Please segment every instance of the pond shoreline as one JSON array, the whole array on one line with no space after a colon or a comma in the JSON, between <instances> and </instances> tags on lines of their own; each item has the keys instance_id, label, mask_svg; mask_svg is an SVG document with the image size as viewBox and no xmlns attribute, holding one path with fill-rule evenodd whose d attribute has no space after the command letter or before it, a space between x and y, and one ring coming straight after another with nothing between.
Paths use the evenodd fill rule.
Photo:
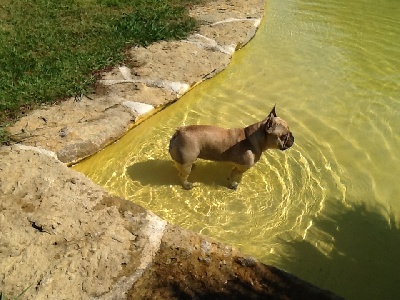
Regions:
<instances>
[{"instance_id":1,"label":"pond shoreline","mask_svg":"<svg viewBox=\"0 0 400 300\"><path fill-rule=\"evenodd\" d=\"M7 129L13 141L29 146L39 147L54 152L60 161L71 165L99 151L109 144L117 140L140 121L152 115L167 105L177 100L191 88L226 68L234 52L244 46L254 35L261 21L265 1L253 0L245 6L238 1L220 1L193 7L190 11L190 15L200 21L201 25L198 31L181 41L163 41L144 47L135 47L127 50L128 57L125 64L114 68L102 74L93 94L68 99L56 105L39 109L20 119Z\"/></svg>"},{"instance_id":2,"label":"pond shoreline","mask_svg":"<svg viewBox=\"0 0 400 300\"><path fill-rule=\"evenodd\" d=\"M94 94L70 99L57 105L33 111L8 128L17 144L0 147L0 287L7 296L14 296L30 286L24 295L26 299L137 299L226 298L233 299L245 296L255 299L270 297L274 299L340 299L338 297L246 255L231 247L168 223L145 209L131 202L111 195L81 174L67 167L99 151L122 136L133 126L179 98L192 87L220 72L227 66L233 53L247 43L254 35L262 17L265 4L265 0L237 1L220 0L194 7L189 13L202 23L198 32L181 41L159 42L144 48L132 48L126 65L115 68L103 75Z\"/></svg>"}]
</instances>

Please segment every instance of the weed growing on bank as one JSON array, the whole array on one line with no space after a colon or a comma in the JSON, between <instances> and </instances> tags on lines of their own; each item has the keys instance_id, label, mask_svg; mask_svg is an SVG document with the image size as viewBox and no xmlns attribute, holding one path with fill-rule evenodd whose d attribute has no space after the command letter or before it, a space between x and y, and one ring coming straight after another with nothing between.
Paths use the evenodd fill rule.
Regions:
<instances>
[{"instance_id":1,"label":"weed growing on bank","mask_svg":"<svg viewBox=\"0 0 400 300\"><path fill-rule=\"evenodd\" d=\"M0 300L18 300L22 299L22 297L26 292L32 285L30 285L30 286L23 290L18 296L10 298L6 296L4 292L0 291Z\"/></svg>"},{"instance_id":2,"label":"weed growing on bank","mask_svg":"<svg viewBox=\"0 0 400 300\"><path fill-rule=\"evenodd\" d=\"M61 0L0 0L0 142L5 143L7 139L4 129L6 123L43 103L52 103L60 99L89 93L91 86L96 79L95 71L122 62L124 58L124 49L128 46L138 45L145 46L159 40L182 39L197 28L196 21L187 14L187 7L202 0Z\"/></svg>"}]
</instances>

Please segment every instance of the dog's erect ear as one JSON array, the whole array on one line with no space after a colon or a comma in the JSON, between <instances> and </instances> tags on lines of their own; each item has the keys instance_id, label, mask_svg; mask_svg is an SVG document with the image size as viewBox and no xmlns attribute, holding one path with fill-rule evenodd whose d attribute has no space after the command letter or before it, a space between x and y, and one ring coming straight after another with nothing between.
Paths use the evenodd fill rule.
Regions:
<instances>
[{"instance_id":1,"label":"dog's erect ear","mask_svg":"<svg viewBox=\"0 0 400 300\"><path fill-rule=\"evenodd\" d=\"M267 133L272 126L273 124L273 118L270 114L265 121L264 123L265 125L265 131L267 131Z\"/></svg>"},{"instance_id":2,"label":"dog's erect ear","mask_svg":"<svg viewBox=\"0 0 400 300\"><path fill-rule=\"evenodd\" d=\"M273 108L263 123L265 124L265 130L268 131L273 125L274 118L277 117L275 110L275 104Z\"/></svg>"},{"instance_id":3,"label":"dog's erect ear","mask_svg":"<svg viewBox=\"0 0 400 300\"><path fill-rule=\"evenodd\" d=\"M277 117L275 108L276 106L276 104L275 104L268 116L268 117L273 116L273 117Z\"/></svg>"},{"instance_id":4,"label":"dog's erect ear","mask_svg":"<svg viewBox=\"0 0 400 300\"><path fill-rule=\"evenodd\" d=\"M273 123L273 119L276 117L277 117L275 109L275 104L273 108L263 123L265 124L265 129L267 130L272 127Z\"/></svg>"}]
</instances>

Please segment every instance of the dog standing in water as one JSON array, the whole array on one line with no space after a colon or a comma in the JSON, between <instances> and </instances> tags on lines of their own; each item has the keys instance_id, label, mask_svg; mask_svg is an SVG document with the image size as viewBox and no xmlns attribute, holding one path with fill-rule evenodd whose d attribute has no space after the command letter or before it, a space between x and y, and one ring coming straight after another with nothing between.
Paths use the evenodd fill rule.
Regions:
<instances>
[{"instance_id":1,"label":"dog standing in water","mask_svg":"<svg viewBox=\"0 0 400 300\"><path fill-rule=\"evenodd\" d=\"M169 148L169 152L176 165L183 188L188 190L192 188L193 184L187 181L193 165L197 158L214 161L222 161L232 163L234 167L228 179L229 183L228 187L232 189L236 189L240 183L243 173L253 166L260 158L263 151L270 149L286 150L292 146L294 142L294 137L290 131L287 122L276 115L275 106L264 120L243 128L238 128L226 129L215 126L207 125L191 125L178 128L170 141Z\"/></svg>"}]
</instances>

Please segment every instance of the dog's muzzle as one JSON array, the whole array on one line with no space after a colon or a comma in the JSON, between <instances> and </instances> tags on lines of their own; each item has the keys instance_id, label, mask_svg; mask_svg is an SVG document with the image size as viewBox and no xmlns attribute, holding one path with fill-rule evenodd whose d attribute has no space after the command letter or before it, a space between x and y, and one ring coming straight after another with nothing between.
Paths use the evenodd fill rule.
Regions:
<instances>
[{"instance_id":1,"label":"dog's muzzle","mask_svg":"<svg viewBox=\"0 0 400 300\"><path fill-rule=\"evenodd\" d=\"M294 137L290 131L284 138L282 142L282 146L280 150L284 151L285 150L291 147L294 143Z\"/></svg>"}]
</instances>

